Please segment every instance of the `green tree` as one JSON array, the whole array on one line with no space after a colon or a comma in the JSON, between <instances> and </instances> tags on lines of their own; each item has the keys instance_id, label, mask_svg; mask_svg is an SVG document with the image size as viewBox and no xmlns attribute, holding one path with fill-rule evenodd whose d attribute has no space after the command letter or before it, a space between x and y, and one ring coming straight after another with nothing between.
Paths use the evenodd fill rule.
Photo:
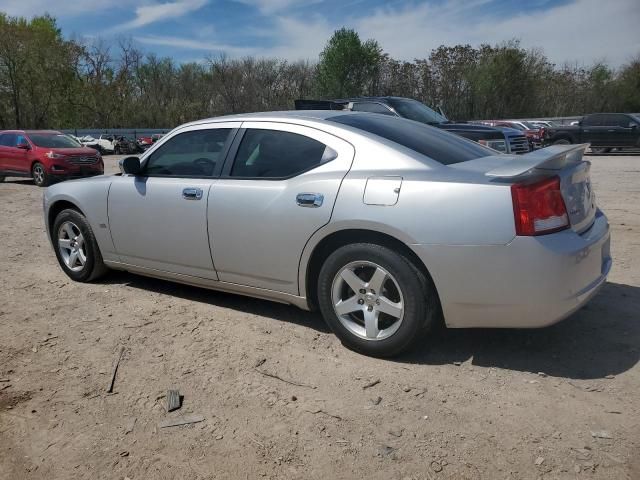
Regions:
<instances>
[{"instance_id":1,"label":"green tree","mask_svg":"<svg viewBox=\"0 0 640 480\"><path fill-rule=\"evenodd\" d=\"M354 30L343 28L334 33L321 53L319 63L317 67L317 79L318 93L323 96L332 97L352 96L372 93L376 90L379 71L382 59L382 50L375 40L361 41L359 36Z\"/></svg>"}]
</instances>

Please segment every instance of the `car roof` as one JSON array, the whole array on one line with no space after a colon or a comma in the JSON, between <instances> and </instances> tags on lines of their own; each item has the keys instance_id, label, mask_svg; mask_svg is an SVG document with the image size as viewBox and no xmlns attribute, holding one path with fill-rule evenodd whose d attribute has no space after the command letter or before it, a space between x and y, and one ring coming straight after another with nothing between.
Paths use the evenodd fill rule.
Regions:
<instances>
[{"instance_id":1,"label":"car roof","mask_svg":"<svg viewBox=\"0 0 640 480\"><path fill-rule=\"evenodd\" d=\"M3 130L5 131L0 131L0 134L12 133L29 134L62 134L62 132L54 130Z\"/></svg>"},{"instance_id":2,"label":"car roof","mask_svg":"<svg viewBox=\"0 0 640 480\"><path fill-rule=\"evenodd\" d=\"M193 125L212 122L239 121L250 121L254 120L263 121L304 120L311 121L318 121L322 122L336 116L345 115L361 115L367 113L361 112L355 112L340 110L293 110L289 111L281 111L261 112L237 114L228 115L203 119L187 123L180 126L181 128Z\"/></svg>"}]
</instances>

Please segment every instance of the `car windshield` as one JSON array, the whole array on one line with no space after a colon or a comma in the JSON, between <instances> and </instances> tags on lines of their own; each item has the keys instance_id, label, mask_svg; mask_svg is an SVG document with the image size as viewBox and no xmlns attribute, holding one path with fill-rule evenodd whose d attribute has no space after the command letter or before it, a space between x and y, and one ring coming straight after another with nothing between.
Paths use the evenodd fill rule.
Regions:
<instances>
[{"instance_id":1,"label":"car windshield","mask_svg":"<svg viewBox=\"0 0 640 480\"><path fill-rule=\"evenodd\" d=\"M63 134L45 133L41 133L37 134L29 134L29 137L34 144L40 147L51 148L77 148L82 147L82 145L68 136Z\"/></svg>"},{"instance_id":2,"label":"car windshield","mask_svg":"<svg viewBox=\"0 0 640 480\"><path fill-rule=\"evenodd\" d=\"M437 128L424 125L417 122L395 117L389 117L384 115L365 113L357 113L355 114L346 114L328 118L328 120L353 127L376 135L403 146L445 165L453 164L488 156L495 155L497 151L485 147L475 142Z\"/></svg>"},{"instance_id":3,"label":"car windshield","mask_svg":"<svg viewBox=\"0 0 640 480\"><path fill-rule=\"evenodd\" d=\"M448 119L420 102L412 99L403 99L391 98L387 101L396 111L401 117L427 124L437 124L447 122Z\"/></svg>"},{"instance_id":4,"label":"car windshield","mask_svg":"<svg viewBox=\"0 0 640 480\"><path fill-rule=\"evenodd\" d=\"M531 129L537 129L538 127L530 122L524 121L521 122L526 128Z\"/></svg>"}]
</instances>

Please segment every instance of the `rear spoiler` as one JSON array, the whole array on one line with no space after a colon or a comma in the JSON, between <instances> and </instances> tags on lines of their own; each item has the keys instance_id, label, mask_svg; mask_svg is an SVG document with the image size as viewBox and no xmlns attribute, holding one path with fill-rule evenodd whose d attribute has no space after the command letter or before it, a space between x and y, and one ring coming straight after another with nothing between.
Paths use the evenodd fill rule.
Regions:
<instances>
[{"instance_id":1,"label":"rear spoiler","mask_svg":"<svg viewBox=\"0 0 640 480\"><path fill-rule=\"evenodd\" d=\"M294 101L296 111L297 110L349 110L349 102L343 102L327 100L305 100L299 99Z\"/></svg>"},{"instance_id":2,"label":"rear spoiler","mask_svg":"<svg viewBox=\"0 0 640 480\"><path fill-rule=\"evenodd\" d=\"M575 145L554 145L525 154L516 157L504 163L504 164L485 173L486 176L500 178L514 178L529 173L532 169L547 170L559 170L570 164L576 164L580 162L589 144L579 144Z\"/></svg>"}]
</instances>

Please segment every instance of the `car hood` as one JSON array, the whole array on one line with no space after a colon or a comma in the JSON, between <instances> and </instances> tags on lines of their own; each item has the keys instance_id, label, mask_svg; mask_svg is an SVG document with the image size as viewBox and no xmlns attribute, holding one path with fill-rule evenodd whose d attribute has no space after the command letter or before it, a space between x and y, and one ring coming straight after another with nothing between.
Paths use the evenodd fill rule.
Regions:
<instances>
[{"instance_id":1,"label":"car hood","mask_svg":"<svg viewBox=\"0 0 640 480\"><path fill-rule=\"evenodd\" d=\"M96 150L92 148L87 147L67 148L59 148L37 147L40 149L64 155L73 156L87 155L92 156L96 154Z\"/></svg>"}]
</instances>

